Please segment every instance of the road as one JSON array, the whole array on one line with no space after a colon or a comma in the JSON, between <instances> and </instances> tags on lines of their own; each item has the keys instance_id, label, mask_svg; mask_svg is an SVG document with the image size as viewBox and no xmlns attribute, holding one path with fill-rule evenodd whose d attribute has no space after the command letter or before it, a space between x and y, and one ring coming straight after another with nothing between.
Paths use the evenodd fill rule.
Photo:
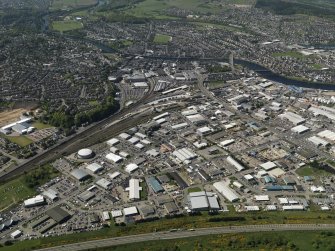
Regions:
<instances>
[{"instance_id":1,"label":"road","mask_svg":"<svg viewBox=\"0 0 335 251\"><path fill-rule=\"evenodd\" d=\"M96 248L107 247L140 242L175 239L199 236L219 234L235 233L258 232L287 231L297 231L320 230L335 230L335 224L273 224L271 225L256 225L236 226L232 226L209 228L204 228L194 229L194 231L186 230L171 232L163 231L165 232L158 232L145 234L133 235L121 237L117 237L100 240L96 240L54 247L51 248L39 249L39 251L76 251L89 249Z\"/></svg>"}]
</instances>

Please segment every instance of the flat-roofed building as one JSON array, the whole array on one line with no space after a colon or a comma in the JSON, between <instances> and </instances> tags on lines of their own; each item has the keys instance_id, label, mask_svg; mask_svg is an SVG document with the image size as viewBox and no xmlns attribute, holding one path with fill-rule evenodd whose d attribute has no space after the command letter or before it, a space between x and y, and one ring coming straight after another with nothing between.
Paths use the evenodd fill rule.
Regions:
<instances>
[{"instance_id":1,"label":"flat-roofed building","mask_svg":"<svg viewBox=\"0 0 335 251\"><path fill-rule=\"evenodd\" d=\"M128 207L123 209L124 215L126 216L130 216L138 214L138 211L136 206L131 206L133 207Z\"/></svg>"},{"instance_id":2,"label":"flat-roofed building","mask_svg":"<svg viewBox=\"0 0 335 251\"><path fill-rule=\"evenodd\" d=\"M225 182L221 181L222 182L217 182L213 184L214 188L216 188L227 200L231 202L235 202L239 200L239 197Z\"/></svg>"},{"instance_id":3,"label":"flat-roofed building","mask_svg":"<svg viewBox=\"0 0 335 251\"><path fill-rule=\"evenodd\" d=\"M129 182L129 187L125 188L127 189L125 190L129 192L129 200L139 200L140 198L140 191L142 191L142 187L140 187L140 183L138 179L130 179Z\"/></svg>"},{"instance_id":4,"label":"flat-roofed building","mask_svg":"<svg viewBox=\"0 0 335 251\"><path fill-rule=\"evenodd\" d=\"M100 179L96 182L97 185L107 190L108 189L109 189L112 184L113 183L104 178L102 178Z\"/></svg>"},{"instance_id":5,"label":"flat-roofed building","mask_svg":"<svg viewBox=\"0 0 335 251\"><path fill-rule=\"evenodd\" d=\"M46 215L47 215L54 220L59 224L65 222L71 218L71 215L66 211L59 206L55 206L57 207L52 208L47 211L46 210Z\"/></svg>"}]
</instances>

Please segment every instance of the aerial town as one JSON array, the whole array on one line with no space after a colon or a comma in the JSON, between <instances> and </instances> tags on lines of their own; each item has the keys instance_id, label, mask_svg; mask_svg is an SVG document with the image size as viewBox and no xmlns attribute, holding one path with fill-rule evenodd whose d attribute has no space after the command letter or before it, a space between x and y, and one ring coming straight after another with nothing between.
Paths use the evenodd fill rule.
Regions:
<instances>
[{"instance_id":1,"label":"aerial town","mask_svg":"<svg viewBox=\"0 0 335 251\"><path fill-rule=\"evenodd\" d=\"M56 0L51 6L55 9L41 19L27 15L26 21L0 21L0 105L0 247L19 248L7 250L32 250L51 247L45 250L69 250L70 241L64 238L63 249L51 249L59 244L36 244L32 241L110 230L113 238L129 234L151 233L150 223L166 222L154 225L153 234L164 230L171 240L176 232L191 238L202 227L226 227L222 233L230 233L232 226L251 220L248 225L315 223L309 230L319 228L334 235L335 185L335 48L335 21L320 16L282 15L248 5L228 5L215 1L209 3L210 8L223 7L228 11L208 13L201 6L196 9L171 6L160 13L159 18L148 21L129 6L143 3L126 2L125 7L109 1L103 4L71 5L58 9ZM27 3L2 1L0 7L0 15L7 15L1 9L14 8L24 11ZM35 11L44 11L50 7L46 0L42 5L32 0ZM124 9L125 13L115 17L108 15L108 8ZM199 225L180 219L201 217L208 221ZM82 26L75 28L55 26L67 23ZM74 250L87 250L92 247L77 245ZM19 249L20 243L32 243L29 248ZM276 214L284 216L280 220L269 218ZM157 233L146 240L160 240ZM97 244L91 248L109 247ZM134 15L134 21L129 22L130 14ZM121 245L132 242L119 240ZM137 232L141 225L148 227ZM22 29L14 28L19 22Z\"/></svg>"}]
</instances>

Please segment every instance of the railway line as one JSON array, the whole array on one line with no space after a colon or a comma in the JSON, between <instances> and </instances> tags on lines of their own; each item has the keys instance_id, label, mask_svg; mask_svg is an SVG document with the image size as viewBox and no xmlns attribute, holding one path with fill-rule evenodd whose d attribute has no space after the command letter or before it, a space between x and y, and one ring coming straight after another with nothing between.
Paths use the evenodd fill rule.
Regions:
<instances>
[{"instance_id":1,"label":"railway line","mask_svg":"<svg viewBox=\"0 0 335 251\"><path fill-rule=\"evenodd\" d=\"M153 99L155 97L155 93L153 92L154 86L150 85L148 92L137 102L99 122L76 134L70 137L66 140L28 160L20 165L12 168L6 172L0 173L0 183L20 175L38 166L49 162L67 154L78 151L80 149L102 142L107 139L116 135L121 132L146 121L153 115L151 114L137 114L135 113L139 108L142 105ZM135 115L125 118L123 117L130 113L134 113ZM108 126L114 122L113 126Z\"/></svg>"}]
</instances>

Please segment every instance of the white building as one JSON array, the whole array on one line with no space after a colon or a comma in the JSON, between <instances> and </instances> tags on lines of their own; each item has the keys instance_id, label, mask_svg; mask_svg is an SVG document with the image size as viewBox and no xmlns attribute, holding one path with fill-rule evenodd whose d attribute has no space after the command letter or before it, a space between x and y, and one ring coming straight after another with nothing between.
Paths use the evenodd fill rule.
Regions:
<instances>
[{"instance_id":1,"label":"white building","mask_svg":"<svg viewBox=\"0 0 335 251\"><path fill-rule=\"evenodd\" d=\"M217 182L212 185L227 199L227 200L231 202L235 202L239 200L239 198L237 194L227 185L229 184L227 184L222 181L221 182Z\"/></svg>"},{"instance_id":2,"label":"white building","mask_svg":"<svg viewBox=\"0 0 335 251\"><path fill-rule=\"evenodd\" d=\"M27 207L32 207L41 205L45 204L45 199L42 195L38 195L35 197L31 198L24 201L24 206Z\"/></svg>"},{"instance_id":3,"label":"white building","mask_svg":"<svg viewBox=\"0 0 335 251\"><path fill-rule=\"evenodd\" d=\"M137 179L130 179L129 182L129 187L125 190L129 192L129 200L139 200L140 198L140 192L142 189L139 184L140 184L139 180Z\"/></svg>"}]
</instances>

